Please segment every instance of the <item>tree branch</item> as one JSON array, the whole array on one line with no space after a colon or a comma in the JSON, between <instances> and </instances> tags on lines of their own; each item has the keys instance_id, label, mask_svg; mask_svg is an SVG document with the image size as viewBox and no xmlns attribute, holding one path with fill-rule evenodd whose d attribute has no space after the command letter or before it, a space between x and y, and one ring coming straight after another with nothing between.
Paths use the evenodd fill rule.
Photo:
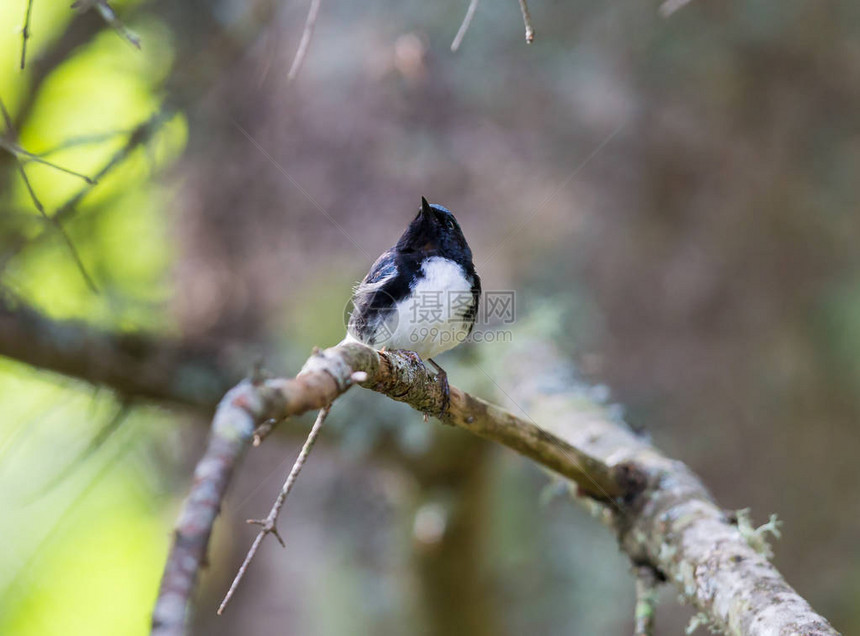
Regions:
<instances>
[{"instance_id":1,"label":"tree branch","mask_svg":"<svg viewBox=\"0 0 860 636\"><path fill-rule=\"evenodd\" d=\"M455 53L458 50L474 16L479 0L471 0L464 18L459 28L451 45L450 50Z\"/></svg>"},{"instance_id":2,"label":"tree branch","mask_svg":"<svg viewBox=\"0 0 860 636\"><path fill-rule=\"evenodd\" d=\"M24 21L21 33L22 39L20 62L20 69L23 70L26 64L26 58L27 44L30 37L30 26L33 4L33 0L27 0L27 2Z\"/></svg>"},{"instance_id":3,"label":"tree branch","mask_svg":"<svg viewBox=\"0 0 860 636\"><path fill-rule=\"evenodd\" d=\"M724 513L695 474L682 462L668 458L625 426L610 409L594 404L584 408L583 391L553 392L558 385L576 386L572 366L557 356L557 349L542 341L527 341L512 357L497 362L510 375L505 379L517 388L511 394L545 429L598 460L614 467L626 465L645 478L646 487L621 510L600 505L600 517L617 531L620 546L636 565L650 565L676 587L682 595L710 619L710 625L724 633L739 636L787 636L797 634L808 636L838 636L837 632L790 587L769 560L758 536L750 537Z\"/></svg>"},{"instance_id":4,"label":"tree branch","mask_svg":"<svg viewBox=\"0 0 860 636\"><path fill-rule=\"evenodd\" d=\"M525 40L529 45L533 42L535 34L528 6L526 0L519 0L519 4L525 28Z\"/></svg>"},{"instance_id":5,"label":"tree branch","mask_svg":"<svg viewBox=\"0 0 860 636\"><path fill-rule=\"evenodd\" d=\"M115 30L120 36L138 49L142 49L139 37L128 29L125 25L119 18L115 11L106 0L77 0L70 6L84 13L95 7L97 12L105 22Z\"/></svg>"},{"instance_id":6,"label":"tree branch","mask_svg":"<svg viewBox=\"0 0 860 636\"><path fill-rule=\"evenodd\" d=\"M618 532L619 544L636 565L649 565L667 577L696 607L708 616L713 626L729 634L752 636L801 633L812 636L834 636L838 633L786 583L766 557L751 547L740 530L728 520L693 473L680 462L669 459L627 429L603 407L585 401L551 348L530 347L528 357L517 361L517 398L543 424L543 428L452 387L449 411L442 415L442 389L416 356L407 352L379 352L352 342L313 354L296 378L241 383L225 395L216 412L208 447L196 470L194 484L182 512L163 577L153 618L153 634L183 634L197 575L203 563L212 527L231 476L259 424L327 406L352 385L355 372L365 372L368 379L361 384L421 411L442 417L442 421L505 445L572 480L591 507L596 507L604 521Z\"/></svg>"},{"instance_id":7,"label":"tree branch","mask_svg":"<svg viewBox=\"0 0 860 636\"><path fill-rule=\"evenodd\" d=\"M168 401L210 411L238 375L234 373L213 351L143 334L109 332L91 327L82 322L54 320L5 293L0 293L0 355L34 366L109 387L126 396Z\"/></svg>"},{"instance_id":8,"label":"tree branch","mask_svg":"<svg viewBox=\"0 0 860 636\"><path fill-rule=\"evenodd\" d=\"M657 597L657 586L659 582L657 574L651 566L634 566L634 571L636 595L636 603L634 613L634 636L654 636L655 620Z\"/></svg>"},{"instance_id":9,"label":"tree branch","mask_svg":"<svg viewBox=\"0 0 860 636\"><path fill-rule=\"evenodd\" d=\"M163 636L184 633L187 610L198 572L203 563L212 528L233 472L253 433L255 423L251 413L244 401L248 383L239 385L227 393L217 409L209 442L205 453L195 469L193 486L176 527L173 543L162 580L152 619L152 633Z\"/></svg>"},{"instance_id":10,"label":"tree branch","mask_svg":"<svg viewBox=\"0 0 860 636\"><path fill-rule=\"evenodd\" d=\"M313 34L321 2L321 0L311 0L311 3L303 31L297 51L287 75L287 81L291 81L295 79L303 64L306 57Z\"/></svg>"},{"instance_id":11,"label":"tree branch","mask_svg":"<svg viewBox=\"0 0 860 636\"><path fill-rule=\"evenodd\" d=\"M414 354L399 351L383 353L357 343L349 343L315 353L295 378L270 380L257 384L243 382L230 391L220 403L214 418L209 445L195 472L194 485L183 509L163 577L153 618L153 633L161 636L184 633L191 596L198 572L203 562L213 522L230 478L244 450L250 445L255 428L272 419L277 420L327 406L353 385L356 371L368 374L362 386L381 392L422 412L440 416L445 402L442 387ZM611 469L528 422L450 386L450 403L442 421L468 430L482 437L500 442L572 479L586 492L601 498L624 495L625 474Z\"/></svg>"}]
</instances>

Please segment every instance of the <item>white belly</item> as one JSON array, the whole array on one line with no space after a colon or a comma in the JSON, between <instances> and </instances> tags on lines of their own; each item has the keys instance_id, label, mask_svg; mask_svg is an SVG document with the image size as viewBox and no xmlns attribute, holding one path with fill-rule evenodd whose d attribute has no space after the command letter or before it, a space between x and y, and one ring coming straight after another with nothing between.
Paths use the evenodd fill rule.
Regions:
<instances>
[{"instance_id":1,"label":"white belly","mask_svg":"<svg viewBox=\"0 0 860 636\"><path fill-rule=\"evenodd\" d=\"M467 309L472 304L471 287L460 266L440 257L434 257L425 261L422 268L425 275L413 287L410 297L398 303L386 323L390 337L378 342L376 346L391 349L404 349L414 351L424 359L431 358L463 342L469 334L471 324L463 319Z\"/></svg>"}]
</instances>

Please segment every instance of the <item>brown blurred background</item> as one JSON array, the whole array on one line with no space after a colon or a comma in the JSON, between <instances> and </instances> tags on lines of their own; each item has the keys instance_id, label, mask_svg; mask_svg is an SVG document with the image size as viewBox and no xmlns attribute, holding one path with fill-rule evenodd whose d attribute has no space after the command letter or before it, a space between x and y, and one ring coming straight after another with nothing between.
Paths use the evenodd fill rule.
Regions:
<instances>
[{"instance_id":1,"label":"brown blurred background","mask_svg":"<svg viewBox=\"0 0 860 636\"><path fill-rule=\"evenodd\" d=\"M400 234L424 195L454 210L473 249L485 290L516 290L517 328L537 324L578 364L586 381L610 387L628 422L696 471L726 509L749 507L759 523L775 512L785 522L774 560L792 584L843 633L860 633L859 499L860 331L860 5L853 1L735 0L715 4L698 0L663 18L658 3L531 0L536 42L526 46L517 2L481 3L459 52L448 50L467 4L323 1L305 65L294 83L286 80L307 13L305 2L116 2L117 12L143 43L138 52L92 12L82 15L35 0L28 65L18 73L24 1L3 8L0 87L24 147L39 154L76 137L116 131L118 136L68 147L50 159L93 175L139 123L164 107L175 114L83 199L64 225L100 291L89 291L63 240L38 218L10 155L0 155L1 246L4 288L53 318L80 318L99 328L168 337L218 354L236 380L261 355L272 372L294 374L312 346L338 342L351 286ZM325 443L312 457L281 519L287 549L267 542L224 618L213 613L255 531L243 522L268 510L309 422L296 421L247 457L214 536L212 567L204 576L195 630L201 634L627 634L632 628L633 583L612 536L573 503L548 496L547 476L517 456L439 427L377 395L354 391L335 405ZM144 633L174 518L203 445L208 413L133 401L116 432L70 472L60 470L97 438L119 402L110 392L3 359L0 436L0 533L0 631L7 633ZM442 357L453 383L495 400L505 399L473 365L475 343ZM73 178L30 163L25 167L50 212L84 186ZM658 634L679 634L692 614L667 587L658 617Z\"/></svg>"}]
</instances>

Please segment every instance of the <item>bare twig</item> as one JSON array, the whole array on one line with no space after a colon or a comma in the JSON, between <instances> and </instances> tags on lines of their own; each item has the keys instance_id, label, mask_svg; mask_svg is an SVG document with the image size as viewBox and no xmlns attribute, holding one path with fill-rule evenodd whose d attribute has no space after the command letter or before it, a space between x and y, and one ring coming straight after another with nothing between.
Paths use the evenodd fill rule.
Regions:
<instances>
[{"instance_id":1,"label":"bare twig","mask_svg":"<svg viewBox=\"0 0 860 636\"><path fill-rule=\"evenodd\" d=\"M662 17L667 18L690 2L690 0L666 0L660 5L659 10Z\"/></svg>"},{"instance_id":2,"label":"bare twig","mask_svg":"<svg viewBox=\"0 0 860 636\"><path fill-rule=\"evenodd\" d=\"M655 621L657 598L657 587L659 582L656 571L651 566L635 566L634 570L636 593L634 636L654 636L655 630Z\"/></svg>"},{"instance_id":3,"label":"bare twig","mask_svg":"<svg viewBox=\"0 0 860 636\"><path fill-rule=\"evenodd\" d=\"M262 520L248 520L248 523L259 524L262 528L252 544L231 585L217 611L221 615L245 574L248 566L255 555L262 541L267 534L272 534L278 540L282 547L286 546L277 529L277 520L284 503L316 440L322 425L331 409L329 404L320 410L313 426L277 498L266 519Z\"/></svg>"},{"instance_id":4,"label":"bare twig","mask_svg":"<svg viewBox=\"0 0 860 636\"><path fill-rule=\"evenodd\" d=\"M45 81L51 76L54 70L68 60L72 51L82 48L97 34L104 28L104 21L75 13L67 26L55 38L51 38L40 47L38 56L34 58L28 53L27 65L28 71L28 88L19 96L15 116L16 127L20 127L29 117L32 112Z\"/></svg>"},{"instance_id":5,"label":"bare twig","mask_svg":"<svg viewBox=\"0 0 860 636\"><path fill-rule=\"evenodd\" d=\"M44 165L64 173L81 179L90 185L94 185L96 182L88 176L57 164L49 161L38 155L30 152L24 149L15 143L0 137L0 148L2 148L17 158L24 157L30 161Z\"/></svg>"},{"instance_id":6,"label":"bare twig","mask_svg":"<svg viewBox=\"0 0 860 636\"><path fill-rule=\"evenodd\" d=\"M164 109L157 112L149 119L137 126L131 133L127 141L103 166L91 179L92 184L96 184L123 162L139 147L148 143L165 122L173 116L173 110ZM81 201L91 192L94 185L87 184L67 200L48 217L52 224L64 222L73 215ZM7 246L0 261L0 270L26 246L38 243L48 236L47 230L31 238L19 237L17 241Z\"/></svg>"},{"instance_id":7,"label":"bare twig","mask_svg":"<svg viewBox=\"0 0 860 636\"><path fill-rule=\"evenodd\" d=\"M303 31L297 51L290 68L287 77L287 81L292 81L296 77L304 62L308 50L315 26L321 2L321 0L311 0L311 3Z\"/></svg>"},{"instance_id":8,"label":"bare twig","mask_svg":"<svg viewBox=\"0 0 860 636\"><path fill-rule=\"evenodd\" d=\"M33 4L33 0L28 0L25 13L24 23L22 29L22 42L20 64L20 69L24 70L26 63L27 44L30 37L30 26Z\"/></svg>"},{"instance_id":9,"label":"bare twig","mask_svg":"<svg viewBox=\"0 0 860 636\"><path fill-rule=\"evenodd\" d=\"M143 122L133 129L127 141L103 166L94 176L93 180L97 183L124 161L139 147L149 143L161 127L173 117L173 111L169 109L163 109L158 111L147 120ZM57 209L53 216L60 220L64 220L74 212L78 204L91 190L92 186L80 190Z\"/></svg>"},{"instance_id":10,"label":"bare twig","mask_svg":"<svg viewBox=\"0 0 860 636\"><path fill-rule=\"evenodd\" d=\"M456 52L459 48L466 33L470 25L477 7L479 0L471 0L464 18L459 28L451 45L451 51Z\"/></svg>"},{"instance_id":11,"label":"bare twig","mask_svg":"<svg viewBox=\"0 0 860 636\"><path fill-rule=\"evenodd\" d=\"M75 262L77 267L88 286L93 292L98 293L98 289L94 281L87 271L77 250L65 229L56 218L50 217L45 210L32 185L16 153L12 152L16 162L16 166L32 201L37 210L47 223L52 224L66 244ZM0 98L0 109L7 129L7 133L13 140L16 136L13 123L4 102ZM96 182L83 175L72 173L85 179L89 185ZM13 141L12 146L18 147Z\"/></svg>"},{"instance_id":12,"label":"bare twig","mask_svg":"<svg viewBox=\"0 0 860 636\"><path fill-rule=\"evenodd\" d=\"M57 219L48 215L33 188L23 166L18 163L17 167L31 199L35 207L46 222L54 227L66 244L71 255L77 267L88 287L95 293L99 293L98 287L88 272L74 244L65 229Z\"/></svg>"},{"instance_id":13,"label":"bare twig","mask_svg":"<svg viewBox=\"0 0 860 636\"><path fill-rule=\"evenodd\" d=\"M75 147L87 145L98 144L123 135L128 135L132 132L131 129L120 129L93 134L73 136L66 139L61 142L42 151L37 155L38 159L42 159L53 154Z\"/></svg>"},{"instance_id":14,"label":"bare twig","mask_svg":"<svg viewBox=\"0 0 860 636\"><path fill-rule=\"evenodd\" d=\"M0 97L0 113L2 116L8 135L14 139L16 135L15 127L10 114L5 105L5 103Z\"/></svg>"},{"instance_id":15,"label":"bare twig","mask_svg":"<svg viewBox=\"0 0 860 636\"><path fill-rule=\"evenodd\" d=\"M534 41L535 32L531 22L531 17L526 0L519 0L519 4L524 22L525 30L525 39L528 44L530 44Z\"/></svg>"},{"instance_id":16,"label":"bare twig","mask_svg":"<svg viewBox=\"0 0 860 636\"><path fill-rule=\"evenodd\" d=\"M127 28L119 18L114 10L106 0L78 0L72 4L72 8L80 10L82 13L95 8L105 22L115 30L120 36L138 49L140 49L141 45L139 37Z\"/></svg>"},{"instance_id":17,"label":"bare twig","mask_svg":"<svg viewBox=\"0 0 860 636\"><path fill-rule=\"evenodd\" d=\"M46 495L68 479L72 474L98 451L115 434L126 419L131 409L131 400L124 397L121 401L116 410L90 441L85 449L76 457L63 467L43 485L39 487L35 494L30 496L30 500L34 501Z\"/></svg>"}]
</instances>

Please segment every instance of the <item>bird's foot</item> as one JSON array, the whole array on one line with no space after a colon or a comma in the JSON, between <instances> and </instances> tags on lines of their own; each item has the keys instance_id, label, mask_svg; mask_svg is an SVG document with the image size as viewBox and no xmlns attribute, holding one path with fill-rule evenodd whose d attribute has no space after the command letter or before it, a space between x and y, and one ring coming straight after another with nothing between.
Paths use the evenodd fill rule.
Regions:
<instances>
[{"instance_id":1,"label":"bird's foot","mask_svg":"<svg viewBox=\"0 0 860 636\"><path fill-rule=\"evenodd\" d=\"M436 371L437 375L437 380L441 386L443 397L443 406L438 418L442 419L447 414L450 404L450 388L446 371L439 366L436 362L428 358L428 362L432 364Z\"/></svg>"}]
</instances>

